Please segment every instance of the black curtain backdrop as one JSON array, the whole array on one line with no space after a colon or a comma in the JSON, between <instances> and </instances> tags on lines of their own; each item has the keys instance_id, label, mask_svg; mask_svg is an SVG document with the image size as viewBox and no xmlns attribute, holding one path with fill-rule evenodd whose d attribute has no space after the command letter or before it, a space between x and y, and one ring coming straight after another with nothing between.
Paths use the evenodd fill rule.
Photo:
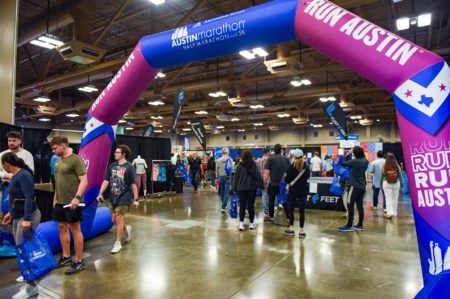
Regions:
<instances>
[{"instance_id":1,"label":"black curtain backdrop","mask_svg":"<svg viewBox=\"0 0 450 299\"><path fill-rule=\"evenodd\" d=\"M48 129L44 129L24 128L23 133L23 147L27 150L33 155L34 159L35 176L36 182L45 183L50 182L50 167L51 149L48 144L47 139L52 130Z\"/></svg>"},{"instance_id":2,"label":"black curtain backdrop","mask_svg":"<svg viewBox=\"0 0 450 299\"><path fill-rule=\"evenodd\" d=\"M131 162L139 155L144 159L145 159L149 168L147 172L147 192L149 193L165 191L169 191L171 186L168 178L167 183L153 182L154 190L151 190L152 183L151 182L151 166L152 160L170 160L171 156L171 140L167 138L157 138L137 136L117 135L116 138L115 144L112 149L110 157L110 162L114 162L114 157L113 153L117 144L124 144L129 146L132 153L128 160Z\"/></svg>"},{"instance_id":3,"label":"black curtain backdrop","mask_svg":"<svg viewBox=\"0 0 450 299\"><path fill-rule=\"evenodd\" d=\"M404 157L402 148L401 143L383 143L383 150L385 153L390 152L394 154L398 162L398 163L402 163L405 164L404 161Z\"/></svg>"}]
</instances>

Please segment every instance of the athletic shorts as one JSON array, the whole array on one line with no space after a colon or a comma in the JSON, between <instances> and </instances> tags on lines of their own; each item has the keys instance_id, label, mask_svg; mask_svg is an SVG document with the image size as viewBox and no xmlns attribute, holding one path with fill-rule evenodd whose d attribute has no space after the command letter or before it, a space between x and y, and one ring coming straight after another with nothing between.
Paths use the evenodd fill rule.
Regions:
<instances>
[{"instance_id":1,"label":"athletic shorts","mask_svg":"<svg viewBox=\"0 0 450 299\"><path fill-rule=\"evenodd\" d=\"M82 209L83 208L79 207L75 209L74 210L69 207L67 208L63 208L64 205L60 204L56 204L56 205L53 211L53 220L57 222L77 223L82 221Z\"/></svg>"},{"instance_id":2,"label":"athletic shorts","mask_svg":"<svg viewBox=\"0 0 450 299\"><path fill-rule=\"evenodd\" d=\"M125 214L129 212L130 208L130 206L124 205L113 206L112 204L109 204L109 207L111 214L116 213L120 213Z\"/></svg>"}]
</instances>

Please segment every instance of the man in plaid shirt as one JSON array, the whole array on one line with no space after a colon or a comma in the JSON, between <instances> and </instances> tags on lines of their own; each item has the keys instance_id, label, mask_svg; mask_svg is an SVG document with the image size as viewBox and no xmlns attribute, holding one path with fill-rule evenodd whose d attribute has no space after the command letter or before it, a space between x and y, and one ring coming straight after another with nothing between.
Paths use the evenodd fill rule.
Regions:
<instances>
[{"instance_id":1,"label":"man in plaid shirt","mask_svg":"<svg viewBox=\"0 0 450 299\"><path fill-rule=\"evenodd\" d=\"M270 155L270 152L266 147L263 151L263 157L257 159L256 162L261 173L264 173L264 167L267 160ZM262 194L262 198L263 210L266 218L268 218L268 212L269 214L267 200L268 199L267 186L268 183L266 183L265 188L264 190L261 190Z\"/></svg>"}]
</instances>

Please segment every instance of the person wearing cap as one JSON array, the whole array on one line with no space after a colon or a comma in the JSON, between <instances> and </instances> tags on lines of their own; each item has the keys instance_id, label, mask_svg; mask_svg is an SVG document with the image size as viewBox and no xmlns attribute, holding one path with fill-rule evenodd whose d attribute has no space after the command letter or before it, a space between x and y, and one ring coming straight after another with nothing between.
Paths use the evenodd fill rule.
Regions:
<instances>
[{"instance_id":1,"label":"person wearing cap","mask_svg":"<svg viewBox=\"0 0 450 299\"><path fill-rule=\"evenodd\" d=\"M286 172L285 182L289 185L288 202L289 228L285 232L286 234L294 236L295 235L294 226L294 210L297 206L299 209L300 224L299 227L299 238L305 238L306 236L304 231L305 215L305 209L308 191L308 180L310 176L310 171L306 164L306 162L303 157L303 150L297 149L292 151L294 158L294 162L289 167Z\"/></svg>"},{"instance_id":2,"label":"person wearing cap","mask_svg":"<svg viewBox=\"0 0 450 299\"><path fill-rule=\"evenodd\" d=\"M269 218L267 222L274 223L274 208L275 198L279 192L279 185L285 174L290 165L289 159L281 154L282 147L279 143L274 146L274 155L271 155L267 160L264 167L264 182L267 183L268 181L268 188L267 190L269 198ZM288 219L287 205L284 205L283 207L285 211L286 216Z\"/></svg>"}]
</instances>

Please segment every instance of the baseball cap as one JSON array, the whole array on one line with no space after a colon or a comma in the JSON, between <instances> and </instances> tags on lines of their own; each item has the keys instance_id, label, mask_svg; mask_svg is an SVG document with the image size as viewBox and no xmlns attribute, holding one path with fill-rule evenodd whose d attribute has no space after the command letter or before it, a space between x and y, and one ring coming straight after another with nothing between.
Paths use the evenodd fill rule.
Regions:
<instances>
[{"instance_id":1,"label":"baseball cap","mask_svg":"<svg viewBox=\"0 0 450 299\"><path fill-rule=\"evenodd\" d=\"M300 158L303 157L303 151L299 149L296 149L292 151L292 152L296 158Z\"/></svg>"}]
</instances>

